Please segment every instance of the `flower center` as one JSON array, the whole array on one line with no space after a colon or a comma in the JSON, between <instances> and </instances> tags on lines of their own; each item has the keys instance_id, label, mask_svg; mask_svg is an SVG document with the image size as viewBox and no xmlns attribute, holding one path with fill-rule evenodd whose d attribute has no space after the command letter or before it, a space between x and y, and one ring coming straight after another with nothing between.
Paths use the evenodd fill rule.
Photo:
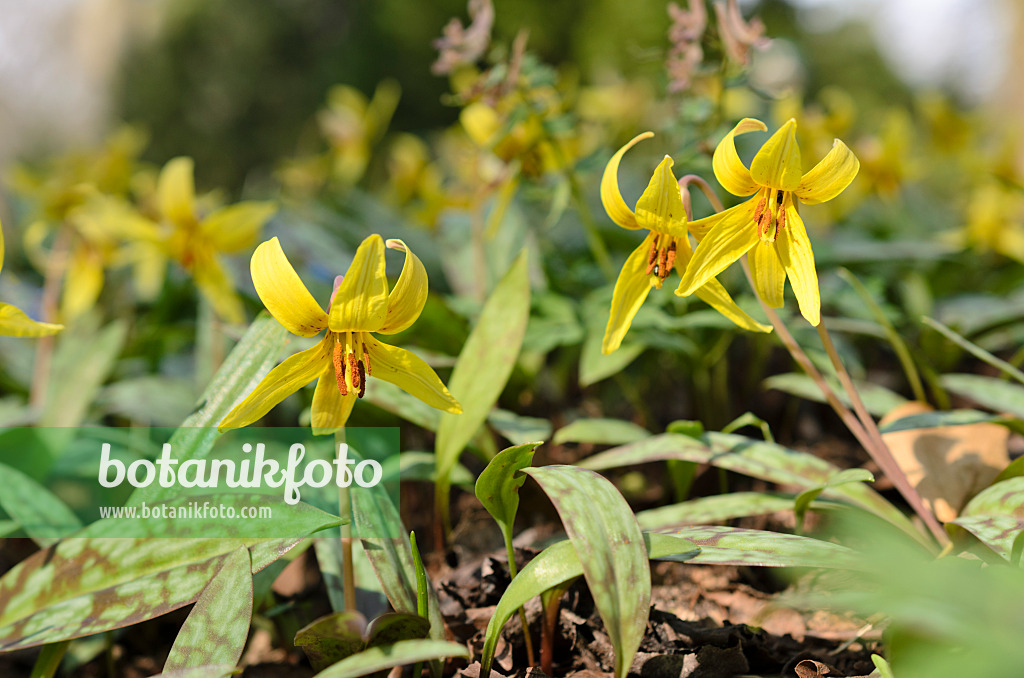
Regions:
<instances>
[{"instance_id":1,"label":"flower center","mask_svg":"<svg viewBox=\"0 0 1024 678\"><path fill-rule=\"evenodd\" d=\"M340 395L347 395L351 392L362 398L365 393L365 382L367 377L371 375L371 367L369 355L361 332L338 332L334 334L333 361L339 391Z\"/></svg>"},{"instance_id":2,"label":"flower center","mask_svg":"<svg viewBox=\"0 0 1024 678\"><path fill-rule=\"evenodd\" d=\"M787 191L765 187L760 190L760 198L754 213L754 220L758 227L758 234L761 241L770 242L775 241L779 231L785 228L785 203L788 195Z\"/></svg>"},{"instance_id":3,"label":"flower center","mask_svg":"<svg viewBox=\"0 0 1024 678\"><path fill-rule=\"evenodd\" d=\"M676 242L674 237L666 234L652 233L653 237L647 263L646 274L651 277L651 285L660 288L674 266L676 255Z\"/></svg>"}]
</instances>

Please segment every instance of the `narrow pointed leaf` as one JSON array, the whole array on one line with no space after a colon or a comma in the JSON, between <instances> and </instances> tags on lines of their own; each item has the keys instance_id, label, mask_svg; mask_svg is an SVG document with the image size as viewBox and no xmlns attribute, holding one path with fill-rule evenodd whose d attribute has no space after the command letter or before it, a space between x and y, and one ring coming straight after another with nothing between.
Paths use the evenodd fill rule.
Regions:
<instances>
[{"instance_id":1,"label":"narrow pointed leaf","mask_svg":"<svg viewBox=\"0 0 1024 678\"><path fill-rule=\"evenodd\" d=\"M960 516L1003 515L1024 519L1024 477L1018 476L991 485L977 494L963 509Z\"/></svg>"},{"instance_id":2,"label":"narrow pointed leaf","mask_svg":"<svg viewBox=\"0 0 1024 678\"><path fill-rule=\"evenodd\" d=\"M869 382L855 381L855 386L867 410L873 415L881 417L907 402L906 398L886 388ZM790 373L769 377L763 381L764 388L779 390L815 402L825 402L821 391L809 376L804 374ZM827 375L826 380L844 404L851 406L849 398L837 380Z\"/></svg>"},{"instance_id":3,"label":"narrow pointed leaf","mask_svg":"<svg viewBox=\"0 0 1024 678\"><path fill-rule=\"evenodd\" d=\"M974 516L960 516L951 522L965 529L993 551L1008 561L1012 561L1012 557L1014 545L1024 533L1024 518L1017 517L1010 515L978 515Z\"/></svg>"},{"instance_id":4,"label":"narrow pointed leaf","mask_svg":"<svg viewBox=\"0 0 1024 678\"><path fill-rule=\"evenodd\" d=\"M234 664L219 664L199 667L166 671L151 678L228 678L236 674L236 668Z\"/></svg>"},{"instance_id":5,"label":"narrow pointed leaf","mask_svg":"<svg viewBox=\"0 0 1024 678\"><path fill-rule=\"evenodd\" d=\"M1024 387L996 378L970 374L946 374L941 377L942 386L948 390L971 399L983 406L998 412L1007 412L1024 419Z\"/></svg>"},{"instance_id":6,"label":"narrow pointed leaf","mask_svg":"<svg viewBox=\"0 0 1024 678\"><path fill-rule=\"evenodd\" d=\"M245 547L240 547L223 558L221 568L202 592L175 639L163 671L192 668L220 664L237 664L245 647L252 618L253 606L253 585L250 554Z\"/></svg>"},{"instance_id":7,"label":"narrow pointed leaf","mask_svg":"<svg viewBox=\"0 0 1024 678\"><path fill-rule=\"evenodd\" d=\"M394 644L370 648L337 663L318 673L314 678L357 678L396 667L427 661L432 661L452 657L469 657L469 653L465 646L451 642L439 640L406 640Z\"/></svg>"},{"instance_id":8,"label":"narrow pointed leaf","mask_svg":"<svg viewBox=\"0 0 1024 678\"><path fill-rule=\"evenodd\" d=\"M542 443L537 442L508 448L496 455L480 474L475 486L476 496L498 524L507 543L511 542L515 516L519 505L519 490L527 476L517 473L531 464L536 447Z\"/></svg>"},{"instance_id":9,"label":"narrow pointed leaf","mask_svg":"<svg viewBox=\"0 0 1024 678\"><path fill-rule=\"evenodd\" d=\"M367 623L363 615L358 612L345 611L335 613L319 618L298 631L294 639L294 646L301 647L315 670L319 671L364 649L366 643L363 636Z\"/></svg>"},{"instance_id":10,"label":"narrow pointed leaf","mask_svg":"<svg viewBox=\"0 0 1024 678\"><path fill-rule=\"evenodd\" d=\"M673 535L690 541L701 549L695 556L682 559L691 564L764 566L771 567L854 568L856 552L836 544L801 536L765 531L719 526L696 526L673 531ZM671 556L664 559L675 560L680 558Z\"/></svg>"},{"instance_id":11,"label":"narrow pointed leaf","mask_svg":"<svg viewBox=\"0 0 1024 678\"><path fill-rule=\"evenodd\" d=\"M713 523L743 517L762 515L793 508L793 496L760 492L733 492L727 494L705 497L640 512L636 514L637 521L643 530L658 530L678 525Z\"/></svg>"},{"instance_id":12,"label":"narrow pointed leaf","mask_svg":"<svg viewBox=\"0 0 1024 678\"><path fill-rule=\"evenodd\" d=\"M81 527L81 522L66 504L47 489L25 474L4 464L0 464L0 486L3 490L0 494L0 505L12 519L24 529L26 534L39 545L44 547ZM0 526L0 536L4 532Z\"/></svg>"},{"instance_id":13,"label":"narrow pointed leaf","mask_svg":"<svg viewBox=\"0 0 1024 678\"><path fill-rule=\"evenodd\" d=\"M540 485L555 507L582 563L584 575L611 641L615 656L615 673L618 678L625 678L645 631L649 614L651 591L650 570L642 533L628 504L611 482L594 472L572 466L548 466L540 468L526 468L522 470Z\"/></svg>"},{"instance_id":14,"label":"narrow pointed leaf","mask_svg":"<svg viewBox=\"0 0 1024 678\"><path fill-rule=\"evenodd\" d=\"M620 445L638 441L650 436L649 432L644 428L630 422L617 419L607 419L596 418L592 419L579 419L559 429L553 439L554 444L575 443L586 443L608 445Z\"/></svg>"}]
</instances>

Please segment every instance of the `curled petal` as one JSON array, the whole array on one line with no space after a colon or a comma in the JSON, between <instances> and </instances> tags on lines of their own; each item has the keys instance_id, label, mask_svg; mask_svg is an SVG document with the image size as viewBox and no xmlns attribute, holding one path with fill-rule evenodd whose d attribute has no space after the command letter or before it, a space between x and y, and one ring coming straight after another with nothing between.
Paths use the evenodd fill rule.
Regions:
<instances>
[{"instance_id":1,"label":"curled petal","mask_svg":"<svg viewBox=\"0 0 1024 678\"><path fill-rule=\"evenodd\" d=\"M248 426L261 418L280 402L324 372L326 365L331 365L331 358L330 354L331 342L326 338L313 347L288 358L268 373L248 397L232 409L218 425L219 430Z\"/></svg>"},{"instance_id":2,"label":"curled petal","mask_svg":"<svg viewBox=\"0 0 1024 678\"><path fill-rule=\"evenodd\" d=\"M178 157L169 161L161 171L158 179L157 192L160 212L170 221L180 225L193 223L196 219L195 210L194 165L193 160L188 157Z\"/></svg>"},{"instance_id":3,"label":"curled petal","mask_svg":"<svg viewBox=\"0 0 1024 678\"><path fill-rule=\"evenodd\" d=\"M31 319L24 312L12 305L0 302L0 335L4 336L27 337L37 337L53 335L63 329L63 325L57 324L38 322Z\"/></svg>"},{"instance_id":4,"label":"curled petal","mask_svg":"<svg viewBox=\"0 0 1024 678\"><path fill-rule=\"evenodd\" d=\"M697 247L677 291L679 296L688 296L704 285L750 249L758 240L757 229L753 221L753 213L755 206L752 199L711 217L706 220L711 226Z\"/></svg>"},{"instance_id":5,"label":"curled petal","mask_svg":"<svg viewBox=\"0 0 1024 678\"><path fill-rule=\"evenodd\" d=\"M795 191L800 200L807 204L818 204L833 199L847 187L857 175L860 165L856 156L840 139L835 139L832 149L819 163L804 175L799 186Z\"/></svg>"},{"instance_id":6,"label":"curled petal","mask_svg":"<svg viewBox=\"0 0 1024 678\"><path fill-rule=\"evenodd\" d=\"M434 408L457 414L462 412L461 406L430 367L422 360L407 350L381 343L370 336L366 336L366 349L372 365L372 376L390 382Z\"/></svg>"},{"instance_id":7,"label":"curled petal","mask_svg":"<svg viewBox=\"0 0 1024 678\"><path fill-rule=\"evenodd\" d=\"M750 171L752 179L759 185L787 191L795 191L801 183L802 176L801 157L799 147L796 140L796 121L791 119L774 133L756 154L752 162Z\"/></svg>"},{"instance_id":8,"label":"curled petal","mask_svg":"<svg viewBox=\"0 0 1024 678\"><path fill-rule=\"evenodd\" d=\"M388 300L388 287L385 271L384 244L383 239L376 233L365 239L360 245L351 264L335 294L329 313L329 327L334 332L353 331L376 332L383 326L387 316Z\"/></svg>"},{"instance_id":9,"label":"curled petal","mask_svg":"<svg viewBox=\"0 0 1024 678\"><path fill-rule=\"evenodd\" d=\"M252 257L250 267L253 283L258 295L271 315L289 331L300 336L312 336L323 330L328 324L328 316L311 295L288 260L281 247L278 238L274 237L257 247Z\"/></svg>"},{"instance_id":10,"label":"curled petal","mask_svg":"<svg viewBox=\"0 0 1024 678\"><path fill-rule=\"evenodd\" d=\"M387 314L384 324L378 331L384 334L393 334L403 331L413 324L423 310L428 294L428 283L426 271L421 261L402 240L390 239L385 242L387 247L405 252L405 260L402 271L394 288L388 297Z\"/></svg>"},{"instance_id":11,"label":"curled petal","mask_svg":"<svg viewBox=\"0 0 1024 678\"><path fill-rule=\"evenodd\" d=\"M652 241L654 236L649 234L637 249L629 256L622 269L615 285L610 313L602 344L602 353L608 355L618 348L630 326L632 320L642 305L651 288L649 277L645 272Z\"/></svg>"},{"instance_id":12,"label":"curled petal","mask_svg":"<svg viewBox=\"0 0 1024 678\"><path fill-rule=\"evenodd\" d=\"M713 158L713 170L718 181L728 192L738 196L745 197L754 193L758 188L751 175L750 171L741 161L735 148L735 136L754 131L767 131L767 126L761 121L750 118L745 118L736 125L717 146Z\"/></svg>"},{"instance_id":13,"label":"curled petal","mask_svg":"<svg viewBox=\"0 0 1024 678\"><path fill-rule=\"evenodd\" d=\"M636 215L627 206L621 195L617 179L617 171L623 155L639 141L653 137L653 132L646 132L636 136L614 154L608 163L603 174L600 189L600 194L603 206L613 222L622 227L632 230L640 228L637 222Z\"/></svg>"},{"instance_id":14,"label":"curled petal","mask_svg":"<svg viewBox=\"0 0 1024 678\"><path fill-rule=\"evenodd\" d=\"M681 238L686 236L686 213L678 183L672 171L673 161L667 154L653 174L648 186L637 203L635 213L636 222L642 228L661 233L667 233Z\"/></svg>"},{"instance_id":15,"label":"curled petal","mask_svg":"<svg viewBox=\"0 0 1024 678\"><path fill-rule=\"evenodd\" d=\"M260 231L269 218L278 210L273 202L261 202L249 201L235 204L216 210L203 220L200 226L201 231L218 251L229 253L237 252L251 247L258 237Z\"/></svg>"},{"instance_id":16,"label":"curled petal","mask_svg":"<svg viewBox=\"0 0 1024 678\"><path fill-rule=\"evenodd\" d=\"M759 241L748 254L748 258L755 291L768 306L774 308L781 308L784 303L784 288L786 273L778 254L775 243Z\"/></svg>"},{"instance_id":17,"label":"curled petal","mask_svg":"<svg viewBox=\"0 0 1024 678\"><path fill-rule=\"evenodd\" d=\"M311 427L314 435L322 435L334 433L345 426L357 398L355 394L342 395L338 389L335 368L329 362L320 375L314 392L311 409Z\"/></svg>"},{"instance_id":18,"label":"curled petal","mask_svg":"<svg viewBox=\"0 0 1024 678\"><path fill-rule=\"evenodd\" d=\"M812 248L803 223L792 202L786 206L786 225L780 232L775 244L781 261L798 301L801 313L811 325L817 326L820 321L820 295Z\"/></svg>"}]
</instances>

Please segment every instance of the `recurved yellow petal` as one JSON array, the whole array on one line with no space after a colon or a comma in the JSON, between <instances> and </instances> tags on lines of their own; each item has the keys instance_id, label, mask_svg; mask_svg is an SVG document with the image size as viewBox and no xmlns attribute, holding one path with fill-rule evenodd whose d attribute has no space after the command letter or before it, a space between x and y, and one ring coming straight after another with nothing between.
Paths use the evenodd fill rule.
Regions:
<instances>
[{"instance_id":1,"label":"recurved yellow petal","mask_svg":"<svg viewBox=\"0 0 1024 678\"><path fill-rule=\"evenodd\" d=\"M753 221L753 214L755 207L752 200L748 201L696 223L702 230L708 223L713 224L697 247L677 290L678 295L687 296L694 293L696 289L704 285L750 249L758 240L757 229Z\"/></svg>"},{"instance_id":2,"label":"recurved yellow petal","mask_svg":"<svg viewBox=\"0 0 1024 678\"><path fill-rule=\"evenodd\" d=\"M0 335L20 337L38 337L52 335L62 330L64 325L38 322L31 319L24 312L12 305L0 302ZM2 255L2 245L0 245L0 255Z\"/></svg>"},{"instance_id":3,"label":"recurved yellow petal","mask_svg":"<svg viewBox=\"0 0 1024 678\"><path fill-rule=\"evenodd\" d=\"M600 186L600 194L603 206L613 222L622 227L632 230L640 228L635 215L622 198L617 179L617 171L623 155L639 141L653 137L653 132L646 132L636 136L614 154L605 169Z\"/></svg>"},{"instance_id":4,"label":"recurved yellow petal","mask_svg":"<svg viewBox=\"0 0 1024 678\"><path fill-rule=\"evenodd\" d=\"M341 395L338 389L336 375L333 364L328 363L319 377L314 393L311 409L311 427L314 435L322 435L334 433L345 426L357 398L356 394Z\"/></svg>"},{"instance_id":5,"label":"recurved yellow petal","mask_svg":"<svg viewBox=\"0 0 1024 678\"><path fill-rule=\"evenodd\" d=\"M855 154L840 139L835 139L831 150L818 164L805 174L795 192L801 201L807 204L816 204L825 202L834 198L846 188L856 176L859 170L860 164Z\"/></svg>"},{"instance_id":6,"label":"recurved yellow petal","mask_svg":"<svg viewBox=\"0 0 1024 678\"><path fill-rule=\"evenodd\" d=\"M385 242L387 247L405 252L405 260L402 271L394 288L388 297L387 314L384 324L378 331L383 334L392 334L403 331L413 324L422 311L428 297L428 281L425 269L421 261L401 239L390 239Z\"/></svg>"},{"instance_id":7,"label":"recurved yellow petal","mask_svg":"<svg viewBox=\"0 0 1024 678\"><path fill-rule=\"evenodd\" d=\"M238 324L244 322L245 318L243 305L235 290L234 285L227 271L215 256L210 254L196 259L192 269L194 281L199 290L213 308L217 315L229 323Z\"/></svg>"},{"instance_id":8,"label":"recurved yellow petal","mask_svg":"<svg viewBox=\"0 0 1024 678\"><path fill-rule=\"evenodd\" d=\"M754 131L767 131L767 126L761 121L750 118L745 118L736 125L717 146L713 158L713 170L718 181L728 192L738 196L745 197L754 193L758 187L752 178L750 170L743 164L738 155L735 145L735 136Z\"/></svg>"},{"instance_id":9,"label":"recurved yellow petal","mask_svg":"<svg viewBox=\"0 0 1024 678\"><path fill-rule=\"evenodd\" d=\"M636 222L641 227L655 232L666 233L680 237L686 237L686 215L678 183L672 171L673 161L667 154L653 174L648 186L643 193L637 203L635 212Z\"/></svg>"},{"instance_id":10,"label":"recurved yellow petal","mask_svg":"<svg viewBox=\"0 0 1024 678\"><path fill-rule=\"evenodd\" d=\"M390 382L434 408L457 414L462 412L461 406L430 367L422 360L407 350L383 344L372 337L365 336L366 350L370 357L372 376Z\"/></svg>"},{"instance_id":11,"label":"recurved yellow petal","mask_svg":"<svg viewBox=\"0 0 1024 678\"><path fill-rule=\"evenodd\" d=\"M766 141L753 159L750 170L752 179L759 185L793 192L799 187L802 177L801 157L796 138L796 123L794 119L790 119Z\"/></svg>"},{"instance_id":12,"label":"recurved yellow petal","mask_svg":"<svg viewBox=\"0 0 1024 678\"><path fill-rule=\"evenodd\" d=\"M325 370L325 365L331 365L330 342L326 338L315 346L289 357L271 371L244 400L233 408L218 425L219 430L248 426L261 418L275 406L297 390L317 377Z\"/></svg>"},{"instance_id":13,"label":"recurved yellow petal","mask_svg":"<svg viewBox=\"0 0 1024 678\"><path fill-rule=\"evenodd\" d=\"M278 209L273 202L261 202L249 201L235 204L216 210L203 220L199 228L218 252L233 253L251 247L256 241L263 226Z\"/></svg>"},{"instance_id":14,"label":"recurved yellow petal","mask_svg":"<svg viewBox=\"0 0 1024 678\"><path fill-rule=\"evenodd\" d=\"M68 320L75 318L94 307L102 289L104 281L104 272L103 259L99 253L82 245L72 252L66 274L61 301L61 319Z\"/></svg>"},{"instance_id":15,"label":"recurved yellow petal","mask_svg":"<svg viewBox=\"0 0 1024 678\"><path fill-rule=\"evenodd\" d=\"M759 241L748 253L748 258L755 290L760 297L770 308L781 308L784 304L784 287L786 276L785 270L779 257L775 243L763 241Z\"/></svg>"},{"instance_id":16,"label":"recurved yellow petal","mask_svg":"<svg viewBox=\"0 0 1024 678\"><path fill-rule=\"evenodd\" d=\"M785 228L780 230L776 243L779 256L798 301L801 313L810 324L817 326L820 321L820 293L812 249L805 227L795 207L790 203L786 206L786 221Z\"/></svg>"},{"instance_id":17,"label":"recurved yellow petal","mask_svg":"<svg viewBox=\"0 0 1024 678\"><path fill-rule=\"evenodd\" d=\"M653 235L648 235L627 259L619 275L614 290L610 314L602 344L602 354L610 354L619 347L634 318L652 288L649 279L645 272Z\"/></svg>"},{"instance_id":18,"label":"recurved yellow petal","mask_svg":"<svg viewBox=\"0 0 1024 678\"><path fill-rule=\"evenodd\" d=\"M158 179L157 192L160 211L167 220L179 225L186 225L194 222L196 218L194 178L194 164L192 159L188 157L178 157L169 161L161 171Z\"/></svg>"},{"instance_id":19,"label":"recurved yellow petal","mask_svg":"<svg viewBox=\"0 0 1024 678\"><path fill-rule=\"evenodd\" d=\"M257 247L251 259L251 275L257 293L271 315L289 331L300 336L312 336L323 330L328 324L328 316L311 295L288 260L281 247L278 238L274 237Z\"/></svg>"},{"instance_id":20,"label":"recurved yellow petal","mask_svg":"<svg viewBox=\"0 0 1024 678\"><path fill-rule=\"evenodd\" d=\"M383 325L387 316L388 298L388 286L385 273L384 243L380 235L374 234L364 240L360 245L351 264L335 294L329 313L329 326L332 331L358 331L377 332Z\"/></svg>"}]
</instances>

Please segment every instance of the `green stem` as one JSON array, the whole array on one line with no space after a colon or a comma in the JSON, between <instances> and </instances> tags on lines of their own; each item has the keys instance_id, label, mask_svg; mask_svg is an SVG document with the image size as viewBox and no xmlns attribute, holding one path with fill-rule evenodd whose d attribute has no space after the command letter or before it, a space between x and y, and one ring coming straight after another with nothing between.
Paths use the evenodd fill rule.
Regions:
<instances>
[{"instance_id":1,"label":"green stem","mask_svg":"<svg viewBox=\"0 0 1024 678\"><path fill-rule=\"evenodd\" d=\"M536 659L528 621L524 607L519 607L518 613L523 631L528 664L534 667ZM515 559L514 546L512 541L511 534L503 534L507 553L509 571L511 580L518 576L518 571Z\"/></svg>"},{"instance_id":2,"label":"green stem","mask_svg":"<svg viewBox=\"0 0 1024 678\"><path fill-rule=\"evenodd\" d=\"M63 641L44 645L36 662L32 669L31 678L53 678L64 656L70 641Z\"/></svg>"},{"instance_id":3,"label":"green stem","mask_svg":"<svg viewBox=\"0 0 1024 678\"><path fill-rule=\"evenodd\" d=\"M342 552L342 566L344 605L345 611L356 611L356 590L353 553L352 516L349 487L338 487L339 504L339 517L346 521L340 528ZM335 433L335 444L339 457L346 441L345 429L343 428Z\"/></svg>"}]
</instances>

